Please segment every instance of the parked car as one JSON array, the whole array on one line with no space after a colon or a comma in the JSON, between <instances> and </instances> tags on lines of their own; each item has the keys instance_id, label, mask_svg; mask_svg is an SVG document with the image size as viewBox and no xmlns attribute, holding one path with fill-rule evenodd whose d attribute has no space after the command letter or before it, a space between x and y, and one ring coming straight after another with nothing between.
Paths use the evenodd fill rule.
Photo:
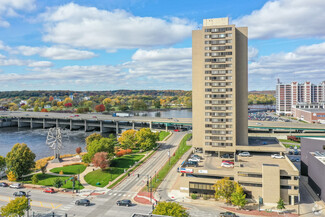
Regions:
<instances>
[{"instance_id":1,"label":"parked car","mask_svg":"<svg viewBox=\"0 0 325 217\"><path fill-rule=\"evenodd\" d=\"M52 193L50 194L55 193L55 190L52 188L47 188L42 192L47 193Z\"/></svg>"},{"instance_id":2,"label":"parked car","mask_svg":"<svg viewBox=\"0 0 325 217\"><path fill-rule=\"evenodd\" d=\"M4 182L1 182L0 185L0 187L8 187L8 184Z\"/></svg>"},{"instance_id":3,"label":"parked car","mask_svg":"<svg viewBox=\"0 0 325 217\"><path fill-rule=\"evenodd\" d=\"M232 161L227 160L223 160L222 163L234 164L234 162Z\"/></svg>"},{"instance_id":4,"label":"parked car","mask_svg":"<svg viewBox=\"0 0 325 217\"><path fill-rule=\"evenodd\" d=\"M189 158L188 161L191 161L200 162L200 159L199 158L191 157L193 158Z\"/></svg>"},{"instance_id":5,"label":"parked car","mask_svg":"<svg viewBox=\"0 0 325 217\"><path fill-rule=\"evenodd\" d=\"M89 206L90 205L90 201L87 199L80 199L76 201L75 204L76 205L80 206L79 205Z\"/></svg>"},{"instance_id":6,"label":"parked car","mask_svg":"<svg viewBox=\"0 0 325 217\"><path fill-rule=\"evenodd\" d=\"M274 154L270 156L273 158L276 159L284 159L285 157L279 154Z\"/></svg>"},{"instance_id":7,"label":"parked car","mask_svg":"<svg viewBox=\"0 0 325 217\"><path fill-rule=\"evenodd\" d=\"M92 116L92 118L97 118L97 116Z\"/></svg>"},{"instance_id":8,"label":"parked car","mask_svg":"<svg viewBox=\"0 0 325 217\"><path fill-rule=\"evenodd\" d=\"M17 191L19 192L15 192L14 191L13 196L18 197L26 196L27 195L26 192L22 191Z\"/></svg>"},{"instance_id":9,"label":"parked car","mask_svg":"<svg viewBox=\"0 0 325 217\"><path fill-rule=\"evenodd\" d=\"M192 153L191 158L195 157L194 158L202 159L201 158L199 155L193 154Z\"/></svg>"},{"instance_id":10,"label":"parked car","mask_svg":"<svg viewBox=\"0 0 325 217\"><path fill-rule=\"evenodd\" d=\"M187 166L192 166L197 167L198 166L198 162L196 161L189 161L184 164Z\"/></svg>"},{"instance_id":11,"label":"parked car","mask_svg":"<svg viewBox=\"0 0 325 217\"><path fill-rule=\"evenodd\" d=\"M224 162L222 163L221 164L222 167L233 168L234 166L235 165L230 163Z\"/></svg>"},{"instance_id":12,"label":"parked car","mask_svg":"<svg viewBox=\"0 0 325 217\"><path fill-rule=\"evenodd\" d=\"M222 212L222 214L221 212L219 216L222 217L236 217L236 214L231 212Z\"/></svg>"},{"instance_id":13,"label":"parked car","mask_svg":"<svg viewBox=\"0 0 325 217\"><path fill-rule=\"evenodd\" d=\"M115 203L119 206L127 206L128 207L132 205L131 201L129 200L123 199L125 200L120 200Z\"/></svg>"},{"instance_id":14,"label":"parked car","mask_svg":"<svg viewBox=\"0 0 325 217\"><path fill-rule=\"evenodd\" d=\"M225 154L221 155L221 158L233 158L233 155L231 154Z\"/></svg>"},{"instance_id":15,"label":"parked car","mask_svg":"<svg viewBox=\"0 0 325 217\"><path fill-rule=\"evenodd\" d=\"M17 189L22 188L22 184L20 183L14 183L9 186L11 188L16 188Z\"/></svg>"},{"instance_id":16,"label":"parked car","mask_svg":"<svg viewBox=\"0 0 325 217\"><path fill-rule=\"evenodd\" d=\"M174 132L180 132L180 130L179 129L175 129Z\"/></svg>"},{"instance_id":17,"label":"parked car","mask_svg":"<svg viewBox=\"0 0 325 217\"><path fill-rule=\"evenodd\" d=\"M244 157L250 157L251 156L249 152L242 152L238 154L239 156Z\"/></svg>"}]
</instances>

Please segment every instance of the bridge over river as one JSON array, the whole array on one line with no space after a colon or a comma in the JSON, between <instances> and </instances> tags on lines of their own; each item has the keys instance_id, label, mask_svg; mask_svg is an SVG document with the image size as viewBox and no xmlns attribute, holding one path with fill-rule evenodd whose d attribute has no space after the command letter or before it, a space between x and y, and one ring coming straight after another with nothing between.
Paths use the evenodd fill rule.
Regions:
<instances>
[{"instance_id":1,"label":"bridge over river","mask_svg":"<svg viewBox=\"0 0 325 217\"><path fill-rule=\"evenodd\" d=\"M91 114L78 114L33 112L9 112L0 112L0 127L11 126L37 128L42 128L59 127L74 130L83 130L88 131L97 130L101 132L113 132L120 133L122 129L138 129L148 127L146 128L161 130L171 130L179 128L186 129L192 129L192 118L169 118L130 116L132 117L114 117L110 115L104 115L95 113ZM276 132L311 133L325 133L325 125L319 124L312 124L289 122L282 122L276 121L272 122L268 121L248 121L248 127L249 131L259 132L265 132L272 133Z\"/></svg>"}]
</instances>

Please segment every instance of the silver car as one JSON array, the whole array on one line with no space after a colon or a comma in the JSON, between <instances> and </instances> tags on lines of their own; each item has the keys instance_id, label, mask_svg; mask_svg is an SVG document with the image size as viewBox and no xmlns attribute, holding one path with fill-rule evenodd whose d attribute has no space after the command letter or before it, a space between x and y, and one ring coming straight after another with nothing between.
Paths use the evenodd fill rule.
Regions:
<instances>
[{"instance_id":1,"label":"silver car","mask_svg":"<svg viewBox=\"0 0 325 217\"><path fill-rule=\"evenodd\" d=\"M249 152L242 152L238 154L239 156L244 157L250 157L251 156Z\"/></svg>"}]
</instances>

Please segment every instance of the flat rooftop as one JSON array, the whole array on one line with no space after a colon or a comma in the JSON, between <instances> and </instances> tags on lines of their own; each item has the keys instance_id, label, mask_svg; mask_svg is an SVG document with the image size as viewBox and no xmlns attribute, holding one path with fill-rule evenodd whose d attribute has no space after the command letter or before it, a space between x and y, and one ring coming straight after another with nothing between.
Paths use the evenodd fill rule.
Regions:
<instances>
[{"instance_id":1,"label":"flat rooftop","mask_svg":"<svg viewBox=\"0 0 325 217\"><path fill-rule=\"evenodd\" d=\"M325 152L321 152L315 151L317 152L310 152L311 154L312 155L317 159L323 164L325 165Z\"/></svg>"},{"instance_id":2,"label":"flat rooftop","mask_svg":"<svg viewBox=\"0 0 325 217\"><path fill-rule=\"evenodd\" d=\"M321 109L319 108L315 109L305 108L296 108L298 109L309 112L316 113L325 113L325 109Z\"/></svg>"}]
</instances>

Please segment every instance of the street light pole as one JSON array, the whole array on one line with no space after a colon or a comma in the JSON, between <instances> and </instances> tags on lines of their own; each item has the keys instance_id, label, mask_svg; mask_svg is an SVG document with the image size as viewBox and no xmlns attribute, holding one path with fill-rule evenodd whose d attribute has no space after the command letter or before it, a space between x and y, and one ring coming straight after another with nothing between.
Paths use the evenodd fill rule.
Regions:
<instances>
[{"instance_id":1,"label":"street light pole","mask_svg":"<svg viewBox=\"0 0 325 217\"><path fill-rule=\"evenodd\" d=\"M28 205L27 210L27 217L29 217L30 201L30 197L29 199L30 194L29 196L30 191L28 191L27 194Z\"/></svg>"}]
</instances>

